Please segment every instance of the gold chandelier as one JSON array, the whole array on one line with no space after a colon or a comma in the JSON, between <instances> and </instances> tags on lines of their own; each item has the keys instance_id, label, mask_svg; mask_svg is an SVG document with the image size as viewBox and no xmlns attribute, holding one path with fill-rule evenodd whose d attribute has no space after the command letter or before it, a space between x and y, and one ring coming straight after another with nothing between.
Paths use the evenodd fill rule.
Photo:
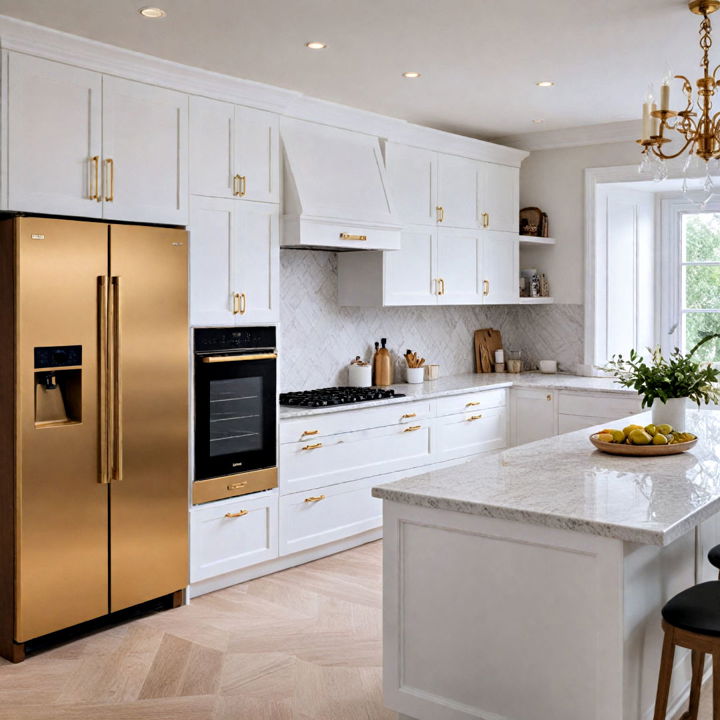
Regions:
<instances>
[{"instance_id":1,"label":"gold chandelier","mask_svg":"<svg viewBox=\"0 0 720 720\"><path fill-rule=\"evenodd\" d=\"M712 113L712 99L718 87L720 64L710 73L709 51L712 45L710 15L720 8L720 0L691 0L688 5L692 12L703 17L699 31L703 76L696 81L697 99L693 99L693 85L687 77L680 75L673 76L683 82L682 89L685 99L685 108L677 112L670 110L670 83L673 78L669 72L662 81L659 110L650 90L643 104L642 138L636 141L643 146L643 159L639 171L654 171L655 179L661 180L668 176L664 161L678 157L689 148L689 154L684 170L683 189L689 196L691 192L686 184L690 176L704 174L705 179L696 202L704 205L713 193L714 189L710 173L710 161L720 159L720 112ZM666 152L663 147L674 139L665 135L677 132L683 144L676 153Z\"/></svg>"}]
</instances>

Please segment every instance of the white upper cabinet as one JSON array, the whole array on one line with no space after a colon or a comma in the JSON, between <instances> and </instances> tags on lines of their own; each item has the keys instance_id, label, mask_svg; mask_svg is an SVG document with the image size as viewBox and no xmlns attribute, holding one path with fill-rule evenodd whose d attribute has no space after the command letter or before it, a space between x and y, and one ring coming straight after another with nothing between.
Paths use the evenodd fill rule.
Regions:
<instances>
[{"instance_id":1,"label":"white upper cabinet","mask_svg":"<svg viewBox=\"0 0 720 720\"><path fill-rule=\"evenodd\" d=\"M103 79L103 175L104 218L137 222L187 224L188 131L188 98L186 94L105 75Z\"/></svg>"},{"instance_id":2,"label":"white upper cabinet","mask_svg":"<svg viewBox=\"0 0 720 720\"><path fill-rule=\"evenodd\" d=\"M285 155L284 210L285 215L283 245L298 247L320 247L344 249L398 249L400 245L400 224L396 217L386 177L384 162L377 137L300 120L284 119L280 128Z\"/></svg>"},{"instance_id":3,"label":"white upper cabinet","mask_svg":"<svg viewBox=\"0 0 720 720\"><path fill-rule=\"evenodd\" d=\"M479 163L477 174L477 208L479 225L485 229L519 233L519 168L491 163Z\"/></svg>"},{"instance_id":4,"label":"white upper cabinet","mask_svg":"<svg viewBox=\"0 0 720 720\"><path fill-rule=\"evenodd\" d=\"M279 143L278 116L272 113L239 106L235 107L235 126L234 173L237 177L236 194L246 200L279 203L280 198L279 181Z\"/></svg>"},{"instance_id":5,"label":"white upper cabinet","mask_svg":"<svg viewBox=\"0 0 720 720\"><path fill-rule=\"evenodd\" d=\"M510 304L517 303L519 298L519 238L514 234L505 232L485 231L481 233L482 250L480 267L478 272L482 280L483 304Z\"/></svg>"},{"instance_id":6,"label":"white upper cabinet","mask_svg":"<svg viewBox=\"0 0 720 720\"><path fill-rule=\"evenodd\" d=\"M437 174L437 221L443 226L461 228L476 228L478 224L477 219L477 162L471 159L439 153L438 157Z\"/></svg>"},{"instance_id":7,"label":"white upper cabinet","mask_svg":"<svg viewBox=\"0 0 720 720\"><path fill-rule=\"evenodd\" d=\"M273 322L279 320L279 297L278 286L279 264L279 215L278 208L268 203L238 203L235 212L235 233L231 247L231 291L234 295L235 310L237 323L260 322Z\"/></svg>"},{"instance_id":8,"label":"white upper cabinet","mask_svg":"<svg viewBox=\"0 0 720 720\"><path fill-rule=\"evenodd\" d=\"M432 228L412 228L402 233L402 246L400 250L383 254L385 262L384 287L384 304L392 306L400 305L407 306L435 304L437 295L437 267L436 231Z\"/></svg>"},{"instance_id":9,"label":"white upper cabinet","mask_svg":"<svg viewBox=\"0 0 720 720\"><path fill-rule=\"evenodd\" d=\"M446 228L440 228L437 232L437 271L439 287L437 293L438 303L451 305L470 304L482 304L483 300L481 285L481 244L478 231Z\"/></svg>"},{"instance_id":10,"label":"white upper cabinet","mask_svg":"<svg viewBox=\"0 0 720 720\"><path fill-rule=\"evenodd\" d=\"M432 151L389 142L386 147L386 157L388 180L399 219L405 225L437 225L437 153Z\"/></svg>"},{"instance_id":11,"label":"white upper cabinet","mask_svg":"<svg viewBox=\"0 0 720 720\"><path fill-rule=\"evenodd\" d=\"M7 83L6 132L7 148L4 159L7 179L3 193L3 204L8 210L93 217L102 217L102 204L96 200L100 175L101 136L102 76L98 73L10 51L7 55Z\"/></svg>"},{"instance_id":12,"label":"white upper cabinet","mask_svg":"<svg viewBox=\"0 0 720 720\"><path fill-rule=\"evenodd\" d=\"M274 322L278 320L279 232L279 217L277 205L262 203L239 203L231 198L213 198L193 195L190 220L190 249L191 271L190 277L191 323L195 326L211 325L230 326L256 322Z\"/></svg>"},{"instance_id":13,"label":"white upper cabinet","mask_svg":"<svg viewBox=\"0 0 720 720\"><path fill-rule=\"evenodd\" d=\"M279 187L279 148L277 116L272 113L243 107L220 101L194 96L190 98L190 190L192 194L226 198L235 197L247 200L278 203L280 198Z\"/></svg>"}]
</instances>

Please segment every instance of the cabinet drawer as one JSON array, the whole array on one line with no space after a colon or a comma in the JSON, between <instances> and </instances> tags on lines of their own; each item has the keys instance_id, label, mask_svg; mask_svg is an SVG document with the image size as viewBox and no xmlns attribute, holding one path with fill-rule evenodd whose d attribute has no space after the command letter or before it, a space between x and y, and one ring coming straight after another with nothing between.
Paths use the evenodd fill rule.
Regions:
<instances>
[{"instance_id":1,"label":"cabinet drawer","mask_svg":"<svg viewBox=\"0 0 720 720\"><path fill-rule=\"evenodd\" d=\"M431 416L432 404L428 401L423 402L397 403L383 407L376 407L306 416L298 419L282 420L280 424L280 443L294 443L314 440L320 437L364 429L403 424L414 424Z\"/></svg>"},{"instance_id":2,"label":"cabinet drawer","mask_svg":"<svg viewBox=\"0 0 720 720\"><path fill-rule=\"evenodd\" d=\"M501 407L506 405L506 388L478 391L470 393L445 397L441 397L437 399L437 412L438 416L456 413L467 412L492 408Z\"/></svg>"},{"instance_id":3,"label":"cabinet drawer","mask_svg":"<svg viewBox=\"0 0 720 720\"><path fill-rule=\"evenodd\" d=\"M278 495L276 491L258 496L234 499L194 508L190 512L191 537L190 546L191 564L190 581L195 582L272 559L278 557Z\"/></svg>"},{"instance_id":4,"label":"cabinet drawer","mask_svg":"<svg viewBox=\"0 0 720 720\"><path fill-rule=\"evenodd\" d=\"M334 435L321 440L312 439L298 443L280 445L280 492L284 494L317 488L430 463L429 427L427 423L419 422L413 425L378 428Z\"/></svg>"},{"instance_id":5,"label":"cabinet drawer","mask_svg":"<svg viewBox=\"0 0 720 720\"><path fill-rule=\"evenodd\" d=\"M352 250L399 250L401 246L401 229L376 228L354 225L346 223L340 224L319 222L293 218L286 218L284 225L283 244L291 246L322 247Z\"/></svg>"},{"instance_id":6,"label":"cabinet drawer","mask_svg":"<svg viewBox=\"0 0 720 720\"><path fill-rule=\"evenodd\" d=\"M594 394L559 392L559 414L564 415L577 415L600 418L599 423L604 418L621 418L641 412L641 400L637 395L619 396L615 394L604 394L598 393Z\"/></svg>"},{"instance_id":7,"label":"cabinet drawer","mask_svg":"<svg viewBox=\"0 0 720 720\"><path fill-rule=\"evenodd\" d=\"M501 407L473 413L469 412L436 419L433 429L434 460L438 462L464 457L507 446L507 415L505 407Z\"/></svg>"},{"instance_id":8,"label":"cabinet drawer","mask_svg":"<svg viewBox=\"0 0 720 720\"><path fill-rule=\"evenodd\" d=\"M280 500L281 525L280 530L280 554L285 555L335 541L382 526L382 501L371 496L371 487L377 484L377 479L370 478L324 488L320 491L297 493L283 496Z\"/></svg>"}]
</instances>

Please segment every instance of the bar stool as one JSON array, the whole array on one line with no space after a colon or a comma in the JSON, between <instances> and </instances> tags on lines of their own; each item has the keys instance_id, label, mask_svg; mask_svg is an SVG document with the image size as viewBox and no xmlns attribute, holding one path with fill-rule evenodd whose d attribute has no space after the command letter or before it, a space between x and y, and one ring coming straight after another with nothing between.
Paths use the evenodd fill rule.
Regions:
<instances>
[{"instance_id":1,"label":"bar stool","mask_svg":"<svg viewBox=\"0 0 720 720\"><path fill-rule=\"evenodd\" d=\"M665 720L666 716L675 647L680 646L691 650L692 673L688 711L681 716L680 720L697 720L705 658L705 654L711 654L713 665L713 720L720 720L720 580L698 584L683 591L668 601L662 610L664 636L654 716L654 720ZM713 566L720 569L720 545L709 550L708 559Z\"/></svg>"}]
</instances>

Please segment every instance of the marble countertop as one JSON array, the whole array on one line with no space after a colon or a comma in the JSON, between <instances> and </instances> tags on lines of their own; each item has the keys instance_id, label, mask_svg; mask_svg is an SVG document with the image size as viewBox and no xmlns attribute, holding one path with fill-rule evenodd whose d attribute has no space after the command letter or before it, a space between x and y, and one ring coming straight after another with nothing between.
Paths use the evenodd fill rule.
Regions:
<instances>
[{"instance_id":1,"label":"marble countertop","mask_svg":"<svg viewBox=\"0 0 720 720\"><path fill-rule=\"evenodd\" d=\"M480 456L465 463L373 488L373 495L384 500L542 525L614 538L624 541L650 545L668 545L720 510L720 411L688 411L688 429L698 435L700 441L690 452L666 457L626 457L609 455L595 450L588 440L591 428ZM650 413L644 413L612 425L620 428L631 422L650 423Z\"/></svg>"},{"instance_id":2,"label":"marble countertop","mask_svg":"<svg viewBox=\"0 0 720 720\"><path fill-rule=\"evenodd\" d=\"M524 388L551 389L586 392L590 391L609 392L627 395L636 395L635 391L620 386L611 378L588 377L565 374L544 374L537 372L528 372L519 374L499 373L477 374L473 373L444 377L431 381L415 384L404 383L392 385L391 388L405 397L328 407L314 408L280 406L280 420L343 411L445 396L480 390L514 386Z\"/></svg>"}]
</instances>

